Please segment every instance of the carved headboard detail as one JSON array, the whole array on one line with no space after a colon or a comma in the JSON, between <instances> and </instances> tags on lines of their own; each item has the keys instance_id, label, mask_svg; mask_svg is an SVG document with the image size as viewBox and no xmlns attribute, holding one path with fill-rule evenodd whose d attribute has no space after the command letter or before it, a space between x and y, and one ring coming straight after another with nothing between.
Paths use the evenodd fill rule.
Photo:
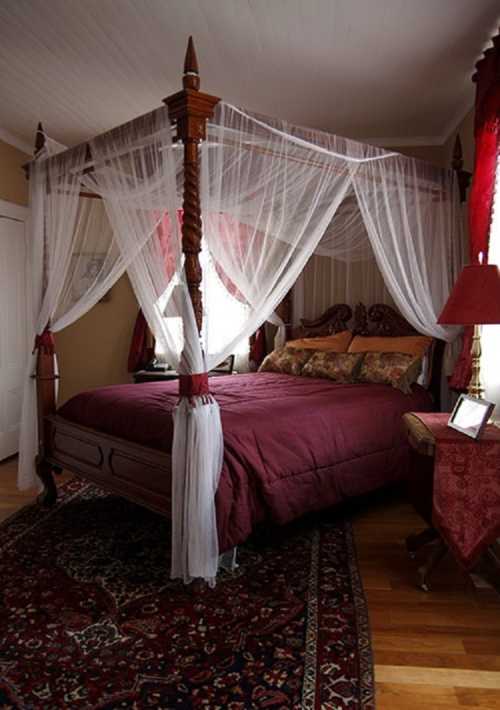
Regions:
<instances>
[{"instance_id":1,"label":"carved headboard detail","mask_svg":"<svg viewBox=\"0 0 500 710\"><path fill-rule=\"evenodd\" d=\"M356 335L398 337L419 334L417 330L406 321L403 316L390 306L385 304L376 304L367 309L364 304L360 303L356 305L354 313L354 322L351 329Z\"/></svg>"},{"instance_id":2,"label":"carved headboard detail","mask_svg":"<svg viewBox=\"0 0 500 710\"><path fill-rule=\"evenodd\" d=\"M301 319L301 326L293 332L293 337L307 337L324 336L332 334L348 329L357 335L394 337L419 334L392 306L384 304L375 304L368 308L362 303L358 303L354 309L354 315L351 307L346 304L337 304L327 309L322 315L315 319Z\"/></svg>"},{"instance_id":3,"label":"carved headboard detail","mask_svg":"<svg viewBox=\"0 0 500 710\"><path fill-rule=\"evenodd\" d=\"M345 304L336 304L325 311L321 316L316 319L301 319L301 326L293 332L293 337L316 337L329 335L349 329L348 324L352 317L352 311L351 307Z\"/></svg>"},{"instance_id":4,"label":"carved headboard detail","mask_svg":"<svg viewBox=\"0 0 500 710\"><path fill-rule=\"evenodd\" d=\"M300 328L294 329L291 334L292 338L307 337L317 337L333 334L348 329L352 331L355 335L397 337L416 335L420 334L403 316L390 306L385 304L375 304L368 308L362 303L358 303L354 309L354 315L352 308L346 304L336 304L329 308L320 316L316 319L302 319ZM432 374L429 389L438 410L440 403L441 375L442 362L445 345L444 341L435 340L431 353L432 363Z\"/></svg>"}]
</instances>

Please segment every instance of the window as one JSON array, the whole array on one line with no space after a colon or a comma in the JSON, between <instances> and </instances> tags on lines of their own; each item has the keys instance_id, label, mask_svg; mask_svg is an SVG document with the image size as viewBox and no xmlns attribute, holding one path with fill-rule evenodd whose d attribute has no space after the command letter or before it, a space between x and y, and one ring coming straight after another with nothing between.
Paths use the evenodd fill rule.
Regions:
<instances>
[{"instance_id":1,"label":"window","mask_svg":"<svg viewBox=\"0 0 500 710\"><path fill-rule=\"evenodd\" d=\"M202 284L203 304L203 330L206 340L205 345L207 353L212 354L220 353L233 338L235 334L241 332L248 317L248 307L229 292L219 276L205 246L199 256L203 274ZM235 368L240 371L248 370L249 343L247 338L241 341L233 350L235 357ZM182 320L178 318L171 318L169 325L170 332L178 330L178 339L182 341ZM157 341L155 348L155 356L162 362L166 362L166 355L162 348L161 343Z\"/></svg>"},{"instance_id":2,"label":"window","mask_svg":"<svg viewBox=\"0 0 500 710\"><path fill-rule=\"evenodd\" d=\"M220 353L223 349L233 338L235 334L241 332L248 317L248 307L229 292L221 279L207 250L203 249L200 255L200 261L203 271L203 280L202 284L204 308L204 318L206 338L206 351L211 354ZM234 348L235 360L235 366L237 370L248 370L249 341L247 337Z\"/></svg>"}]
</instances>

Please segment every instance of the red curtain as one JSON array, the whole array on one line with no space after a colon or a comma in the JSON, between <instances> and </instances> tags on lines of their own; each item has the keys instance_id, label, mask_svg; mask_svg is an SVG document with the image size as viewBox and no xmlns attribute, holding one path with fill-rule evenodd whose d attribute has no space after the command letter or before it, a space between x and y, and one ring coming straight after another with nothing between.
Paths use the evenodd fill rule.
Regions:
<instances>
[{"instance_id":1,"label":"red curtain","mask_svg":"<svg viewBox=\"0 0 500 710\"><path fill-rule=\"evenodd\" d=\"M154 339L150 331L144 316L142 310L139 310L136 320L132 337L128 360L128 372L135 372L145 367L154 357Z\"/></svg>"},{"instance_id":2,"label":"red curtain","mask_svg":"<svg viewBox=\"0 0 500 710\"><path fill-rule=\"evenodd\" d=\"M256 371L266 356L267 352L267 348L265 332L265 327L263 324L250 338L249 361L250 371Z\"/></svg>"},{"instance_id":3,"label":"red curtain","mask_svg":"<svg viewBox=\"0 0 500 710\"><path fill-rule=\"evenodd\" d=\"M468 208L470 247L470 263L479 263L479 253L483 253L483 262L487 263L490 230L494 193L496 168L500 145L500 34L493 39L493 47L485 52L484 56L477 64L474 79L477 83L476 94L474 131L475 137L475 149L474 170ZM471 359L472 327L467 327L464 332L462 351L449 382L451 388L462 391L467 388L471 375Z\"/></svg>"}]
</instances>

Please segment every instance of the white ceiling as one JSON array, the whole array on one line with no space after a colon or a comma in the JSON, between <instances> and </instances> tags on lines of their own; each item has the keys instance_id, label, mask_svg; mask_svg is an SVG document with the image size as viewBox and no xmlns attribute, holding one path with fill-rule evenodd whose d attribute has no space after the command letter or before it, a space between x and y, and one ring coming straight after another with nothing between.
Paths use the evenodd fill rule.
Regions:
<instances>
[{"instance_id":1,"label":"white ceiling","mask_svg":"<svg viewBox=\"0 0 500 710\"><path fill-rule=\"evenodd\" d=\"M160 105L161 99L180 88L183 58L188 35L194 35L200 66L202 89L249 109L356 138L391 144L444 142L474 101L471 79L474 64L498 25L500 8L498 0L0 0L0 129L31 146L37 121L41 119L49 135L70 146Z\"/></svg>"}]
</instances>

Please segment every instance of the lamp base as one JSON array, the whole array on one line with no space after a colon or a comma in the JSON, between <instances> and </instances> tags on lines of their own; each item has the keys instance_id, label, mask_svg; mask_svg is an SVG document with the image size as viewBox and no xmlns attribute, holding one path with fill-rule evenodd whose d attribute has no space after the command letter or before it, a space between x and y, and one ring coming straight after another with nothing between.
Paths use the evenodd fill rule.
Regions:
<instances>
[{"instance_id":1,"label":"lamp base","mask_svg":"<svg viewBox=\"0 0 500 710\"><path fill-rule=\"evenodd\" d=\"M481 334L480 325L476 325L475 324L471 350L472 362L472 373L468 388L468 394L473 397L478 398L484 398L484 389L481 384L480 370L481 350L481 341L480 343Z\"/></svg>"}]
</instances>

